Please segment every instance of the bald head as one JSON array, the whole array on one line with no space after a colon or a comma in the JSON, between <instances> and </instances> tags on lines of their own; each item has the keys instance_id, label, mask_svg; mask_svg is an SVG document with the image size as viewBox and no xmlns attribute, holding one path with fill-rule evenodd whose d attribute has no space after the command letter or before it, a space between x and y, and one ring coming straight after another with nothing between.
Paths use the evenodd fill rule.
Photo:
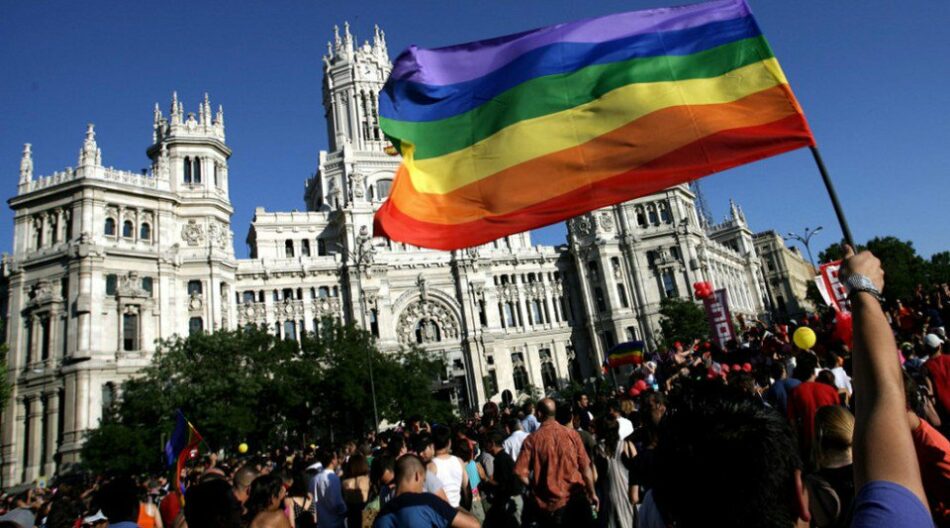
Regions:
<instances>
[{"instance_id":1,"label":"bald head","mask_svg":"<svg viewBox=\"0 0 950 528\"><path fill-rule=\"evenodd\" d=\"M246 464L235 473L233 477L233 489L234 495L242 505L248 499L251 483L258 475L257 470L249 464Z\"/></svg>"},{"instance_id":2,"label":"bald head","mask_svg":"<svg viewBox=\"0 0 950 528\"><path fill-rule=\"evenodd\" d=\"M538 402L537 409L538 418L543 421L555 418L556 408L556 404L554 400L549 398L544 398Z\"/></svg>"},{"instance_id":3,"label":"bald head","mask_svg":"<svg viewBox=\"0 0 950 528\"><path fill-rule=\"evenodd\" d=\"M424 488L425 476L426 469L421 459L416 455L408 454L401 457L396 461L395 468L395 481L398 493L412 492L417 493L422 492Z\"/></svg>"}]
</instances>

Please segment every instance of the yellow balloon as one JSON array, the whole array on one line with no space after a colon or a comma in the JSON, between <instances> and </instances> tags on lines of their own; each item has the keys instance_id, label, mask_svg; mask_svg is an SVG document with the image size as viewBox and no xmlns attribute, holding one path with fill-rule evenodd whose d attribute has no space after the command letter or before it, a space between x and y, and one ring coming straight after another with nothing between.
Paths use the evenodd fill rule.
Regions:
<instances>
[{"instance_id":1,"label":"yellow balloon","mask_svg":"<svg viewBox=\"0 0 950 528\"><path fill-rule=\"evenodd\" d=\"M817 340L817 337L814 331L808 327L800 327L793 333L793 340L796 346L803 350L809 350L814 346Z\"/></svg>"},{"instance_id":2,"label":"yellow balloon","mask_svg":"<svg viewBox=\"0 0 950 528\"><path fill-rule=\"evenodd\" d=\"M249 447L247 443L243 443L239 444L238 449L239 453L244 454L248 452Z\"/></svg>"}]
</instances>

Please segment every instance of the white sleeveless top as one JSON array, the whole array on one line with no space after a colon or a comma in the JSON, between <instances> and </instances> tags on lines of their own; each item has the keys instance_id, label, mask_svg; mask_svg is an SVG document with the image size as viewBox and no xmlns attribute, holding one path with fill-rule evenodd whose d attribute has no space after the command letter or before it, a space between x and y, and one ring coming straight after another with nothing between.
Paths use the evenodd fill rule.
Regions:
<instances>
[{"instance_id":1,"label":"white sleeveless top","mask_svg":"<svg viewBox=\"0 0 950 528\"><path fill-rule=\"evenodd\" d=\"M452 456L445 458L435 457L431 460L435 465L437 470L436 475L443 484L443 489L451 506L456 508L459 507L461 498L461 487L465 474L461 460L457 457Z\"/></svg>"}]
</instances>

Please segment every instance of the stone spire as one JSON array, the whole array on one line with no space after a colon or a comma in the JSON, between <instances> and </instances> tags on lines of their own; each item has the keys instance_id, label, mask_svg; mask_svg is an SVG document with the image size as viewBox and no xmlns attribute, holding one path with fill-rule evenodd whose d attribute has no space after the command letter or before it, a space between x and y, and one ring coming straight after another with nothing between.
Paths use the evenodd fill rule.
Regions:
<instances>
[{"instance_id":1,"label":"stone spire","mask_svg":"<svg viewBox=\"0 0 950 528\"><path fill-rule=\"evenodd\" d=\"M204 92L204 101L200 104L200 123L208 126L212 124L212 115L211 106L208 93Z\"/></svg>"},{"instance_id":2,"label":"stone spire","mask_svg":"<svg viewBox=\"0 0 950 528\"><path fill-rule=\"evenodd\" d=\"M354 38L350 31L350 26L347 20L344 23L344 32L343 43L344 47L349 54L352 54L353 48Z\"/></svg>"},{"instance_id":3,"label":"stone spire","mask_svg":"<svg viewBox=\"0 0 950 528\"><path fill-rule=\"evenodd\" d=\"M732 199L730 199L730 214L732 219L739 223L745 223L745 219L744 214L740 206Z\"/></svg>"},{"instance_id":4,"label":"stone spire","mask_svg":"<svg viewBox=\"0 0 950 528\"><path fill-rule=\"evenodd\" d=\"M164 132L164 124L165 122L159 105L156 101L154 108L153 137L153 144L159 141Z\"/></svg>"},{"instance_id":5,"label":"stone spire","mask_svg":"<svg viewBox=\"0 0 950 528\"><path fill-rule=\"evenodd\" d=\"M214 124L223 127L224 125L224 118L223 105L219 104L218 106L217 113L215 119Z\"/></svg>"},{"instance_id":6,"label":"stone spire","mask_svg":"<svg viewBox=\"0 0 950 528\"><path fill-rule=\"evenodd\" d=\"M339 31L339 27L338 25L334 25L334 44L337 49L338 49L342 46L342 42Z\"/></svg>"},{"instance_id":7,"label":"stone spire","mask_svg":"<svg viewBox=\"0 0 950 528\"><path fill-rule=\"evenodd\" d=\"M374 49L378 55L382 58L388 58L388 52L387 50L384 31L379 28L379 26L374 24L374 32L373 45Z\"/></svg>"},{"instance_id":8,"label":"stone spire","mask_svg":"<svg viewBox=\"0 0 950 528\"><path fill-rule=\"evenodd\" d=\"M84 143L79 155L78 165L82 167L87 166L97 166L101 165L101 149L98 148L95 137L94 124L90 122L87 126Z\"/></svg>"},{"instance_id":9,"label":"stone spire","mask_svg":"<svg viewBox=\"0 0 950 528\"><path fill-rule=\"evenodd\" d=\"M182 120L182 108L177 96L177 91L173 91L173 95L171 104L170 115L170 120L172 125L180 124Z\"/></svg>"},{"instance_id":10,"label":"stone spire","mask_svg":"<svg viewBox=\"0 0 950 528\"><path fill-rule=\"evenodd\" d=\"M32 180L33 168L32 152L30 143L25 143L24 146L20 166L20 173L19 184L22 185L28 184Z\"/></svg>"}]
</instances>

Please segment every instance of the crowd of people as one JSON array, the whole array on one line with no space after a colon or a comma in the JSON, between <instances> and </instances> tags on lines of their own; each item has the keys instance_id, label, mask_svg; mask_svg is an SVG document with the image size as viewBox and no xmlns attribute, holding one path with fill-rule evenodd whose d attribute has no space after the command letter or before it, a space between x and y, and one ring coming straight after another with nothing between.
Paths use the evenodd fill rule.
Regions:
<instances>
[{"instance_id":1,"label":"crowd of people","mask_svg":"<svg viewBox=\"0 0 950 528\"><path fill-rule=\"evenodd\" d=\"M4 498L0 527L282 528L511 527L687 527L702 526L791 527L950 526L950 356L945 355L945 321L950 319L950 285L919 289L915 298L882 305L875 291L854 291L851 296L852 326L845 333L834 312L784 324L751 324L724 350L703 341L679 343L636 366L620 388L568 394L503 407L489 401L478 414L454 424L430 424L421 417L409 417L397 427L336 446L286 447L252 456L220 458L212 453L188 467L181 494L168 479L105 475L91 482L80 475L62 476L52 488L27 490ZM879 293L885 277L876 258L866 252L846 258L842 273L867 277ZM818 338L809 351L797 348L790 337L798 326L810 326Z\"/></svg>"}]
</instances>

